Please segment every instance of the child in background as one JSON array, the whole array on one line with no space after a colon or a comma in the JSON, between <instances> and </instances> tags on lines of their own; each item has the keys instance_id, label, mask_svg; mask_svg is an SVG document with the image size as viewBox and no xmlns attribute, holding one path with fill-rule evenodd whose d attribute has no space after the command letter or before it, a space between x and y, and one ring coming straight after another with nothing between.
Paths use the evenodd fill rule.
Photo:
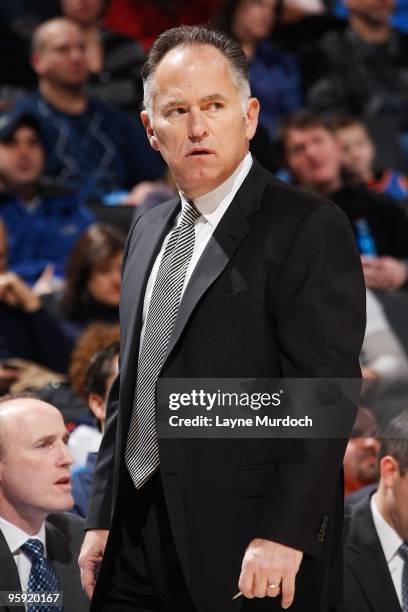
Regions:
<instances>
[{"instance_id":1,"label":"child in background","mask_svg":"<svg viewBox=\"0 0 408 612\"><path fill-rule=\"evenodd\" d=\"M342 159L345 170L360 182L364 183L367 187L377 192L386 194L398 201L408 198L408 178L395 170L390 169L376 170L374 163L376 152L374 143L366 127L363 122L355 118L346 116L340 116L335 119L336 132L340 142L342 150Z\"/></svg>"}]
</instances>

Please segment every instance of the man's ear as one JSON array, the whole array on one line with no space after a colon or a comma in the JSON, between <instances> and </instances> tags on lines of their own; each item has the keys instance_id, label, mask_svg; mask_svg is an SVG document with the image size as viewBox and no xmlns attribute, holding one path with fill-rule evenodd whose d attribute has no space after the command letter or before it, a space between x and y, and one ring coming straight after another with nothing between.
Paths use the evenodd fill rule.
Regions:
<instances>
[{"instance_id":1,"label":"man's ear","mask_svg":"<svg viewBox=\"0 0 408 612\"><path fill-rule=\"evenodd\" d=\"M160 151L159 145L156 137L154 131L151 121L150 117L147 111L143 110L140 114L142 123L145 128L147 135L149 141L152 148L157 151Z\"/></svg>"},{"instance_id":2,"label":"man's ear","mask_svg":"<svg viewBox=\"0 0 408 612\"><path fill-rule=\"evenodd\" d=\"M255 134L257 127L258 123L259 111L260 107L259 102L256 98L251 97L248 101L246 111L246 135L249 141L251 140Z\"/></svg>"},{"instance_id":3,"label":"man's ear","mask_svg":"<svg viewBox=\"0 0 408 612\"><path fill-rule=\"evenodd\" d=\"M381 459L379 466L381 479L387 488L394 488L395 484L398 479L400 475L399 465L395 458L391 456L387 455Z\"/></svg>"},{"instance_id":4,"label":"man's ear","mask_svg":"<svg viewBox=\"0 0 408 612\"><path fill-rule=\"evenodd\" d=\"M99 422L105 419L106 410L105 403L105 399L98 394L94 393L90 393L88 397L88 405L90 409Z\"/></svg>"},{"instance_id":5,"label":"man's ear","mask_svg":"<svg viewBox=\"0 0 408 612\"><path fill-rule=\"evenodd\" d=\"M42 68L41 55L38 51L34 51L31 55L30 60L31 65L36 74L40 76L42 75Z\"/></svg>"}]
</instances>

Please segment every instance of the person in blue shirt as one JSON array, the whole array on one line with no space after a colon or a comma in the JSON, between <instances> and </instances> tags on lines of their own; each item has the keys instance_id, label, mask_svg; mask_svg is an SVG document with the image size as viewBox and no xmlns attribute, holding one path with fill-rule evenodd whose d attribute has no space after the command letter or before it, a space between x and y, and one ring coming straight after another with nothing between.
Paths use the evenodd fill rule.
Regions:
<instances>
[{"instance_id":1,"label":"person in blue shirt","mask_svg":"<svg viewBox=\"0 0 408 612\"><path fill-rule=\"evenodd\" d=\"M89 98L86 92L86 86L89 76L89 69L86 58L84 36L80 28L67 18L56 18L43 23L35 30L32 43L33 48L32 63L39 80L39 90L18 102L15 108L34 113L40 122L50 155L46 159L45 174L58 184L77 193L82 201L102 201L115 192L123 197L142 182L159 180L165 176L165 166L158 154L150 148L136 109L133 117L99 100Z\"/></svg>"},{"instance_id":2,"label":"person in blue shirt","mask_svg":"<svg viewBox=\"0 0 408 612\"><path fill-rule=\"evenodd\" d=\"M0 195L0 216L6 226L8 237L8 267L31 285L36 282L43 273L52 265L54 276L63 277L66 260L74 244L84 231L94 220L94 216L85 206L81 205L77 196L51 186L47 186L41 181L47 154L40 126L35 116L29 113L14 112L3 116L0 120L0 179L3 189Z\"/></svg>"},{"instance_id":3,"label":"person in blue shirt","mask_svg":"<svg viewBox=\"0 0 408 612\"><path fill-rule=\"evenodd\" d=\"M408 202L408 177L392 168L379 168L376 164L376 146L364 122L351 116L340 116L335 119L336 132L341 146L343 166L350 176L378 193L382 193L397 201L402 201L405 207Z\"/></svg>"}]
</instances>

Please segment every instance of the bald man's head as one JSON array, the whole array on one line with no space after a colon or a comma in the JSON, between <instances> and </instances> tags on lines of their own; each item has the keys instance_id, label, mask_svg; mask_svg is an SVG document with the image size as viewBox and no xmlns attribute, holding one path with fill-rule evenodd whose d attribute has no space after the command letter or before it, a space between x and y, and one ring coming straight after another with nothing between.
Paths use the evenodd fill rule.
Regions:
<instances>
[{"instance_id":1,"label":"bald man's head","mask_svg":"<svg viewBox=\"0 0 408 612\"><path fill-rule=\"evenodd\" d=\"M32 421L36 419L38 414L45 414L55 416L62 420L61 414L57 408L39 399L34 395L27 393L26 394L6 396L0 399L0 462L6 453L9 443L13 441L14 432L29 427Z\"/></svg>"},{"instance_id":2,"label":"bald man's head","mask_svg":"<svg viewBox=\"0 0 408 612\"><path fill-rule=\"evenodd\" d=\"M0 401L0 515L19 526L30 524L34 529L39 527L49 513L69 510L73 504L70 473L69 469L73 462L72 456L67 446L68 434L61 413L54 406L32 397L10 397Z\"/></svg>"},{"instance_id":3,"label":"bald man's head","mask_svg":"<svg viewBox=\"0 0 408 612\"><path fill-rule=\"evenodd\" d=\"M60 33L62 29L70 28L72 30L80 31L80 29L74 21L66 17L57 17L41 23L34 31L32 37L32 42L31 44L33 52L41 52L45 50L51 38Z\"/></svg>"},{"instance_id":4,"label":"bald man's head","mask_svg":"<svg viewBox=\"0 0 408 612\"><path fill-rule=\"evenodd\" d=\"M32 65L38 76L41 84L44 80L52 84L62 86L82 86L86 81L89 74L85 52L85 44L82 32L78 25L69 19L62 17L49 20L41 24L34 32L32 39Z\"/></svg>"}]
</instances>

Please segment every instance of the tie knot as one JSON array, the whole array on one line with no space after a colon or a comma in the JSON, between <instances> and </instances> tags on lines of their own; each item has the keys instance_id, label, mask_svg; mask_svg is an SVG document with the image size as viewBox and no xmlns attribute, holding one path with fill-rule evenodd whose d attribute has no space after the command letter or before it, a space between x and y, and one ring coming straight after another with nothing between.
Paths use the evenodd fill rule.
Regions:
<instances>
[{"instance_id":1,"label":"tie knot","mask_svg":"<svg viewBox=\"0 0 408 612\"><path fill-rule=\"evenodd\" d=\"M408 542L403 542L403 544L401 544L398 550L398 552L401 557L405 562L408 561Z\"/></svg>"},{"instance_id":2,"label":"tie knot","mask_svg":"<svg viewBox=\"0 0 408 612\"><path fill-rule=\"evenodd\" d=\"M200 217L200 213L192 201L187 201L183 207L182 212L180 224L183 225L193 225L196 220Z\"/></svg>"},{"instance_id":3,"label":"tie knot","mask_svg":"<svg viewBox=\"0 0 408 612\"><path fill-rule=\"evenodd\" d=\"M44 547L42 542L38 539L29 539L21 546L21 550L33 561L42 561L44 558Z\"/></svg>"}]
</instances>

